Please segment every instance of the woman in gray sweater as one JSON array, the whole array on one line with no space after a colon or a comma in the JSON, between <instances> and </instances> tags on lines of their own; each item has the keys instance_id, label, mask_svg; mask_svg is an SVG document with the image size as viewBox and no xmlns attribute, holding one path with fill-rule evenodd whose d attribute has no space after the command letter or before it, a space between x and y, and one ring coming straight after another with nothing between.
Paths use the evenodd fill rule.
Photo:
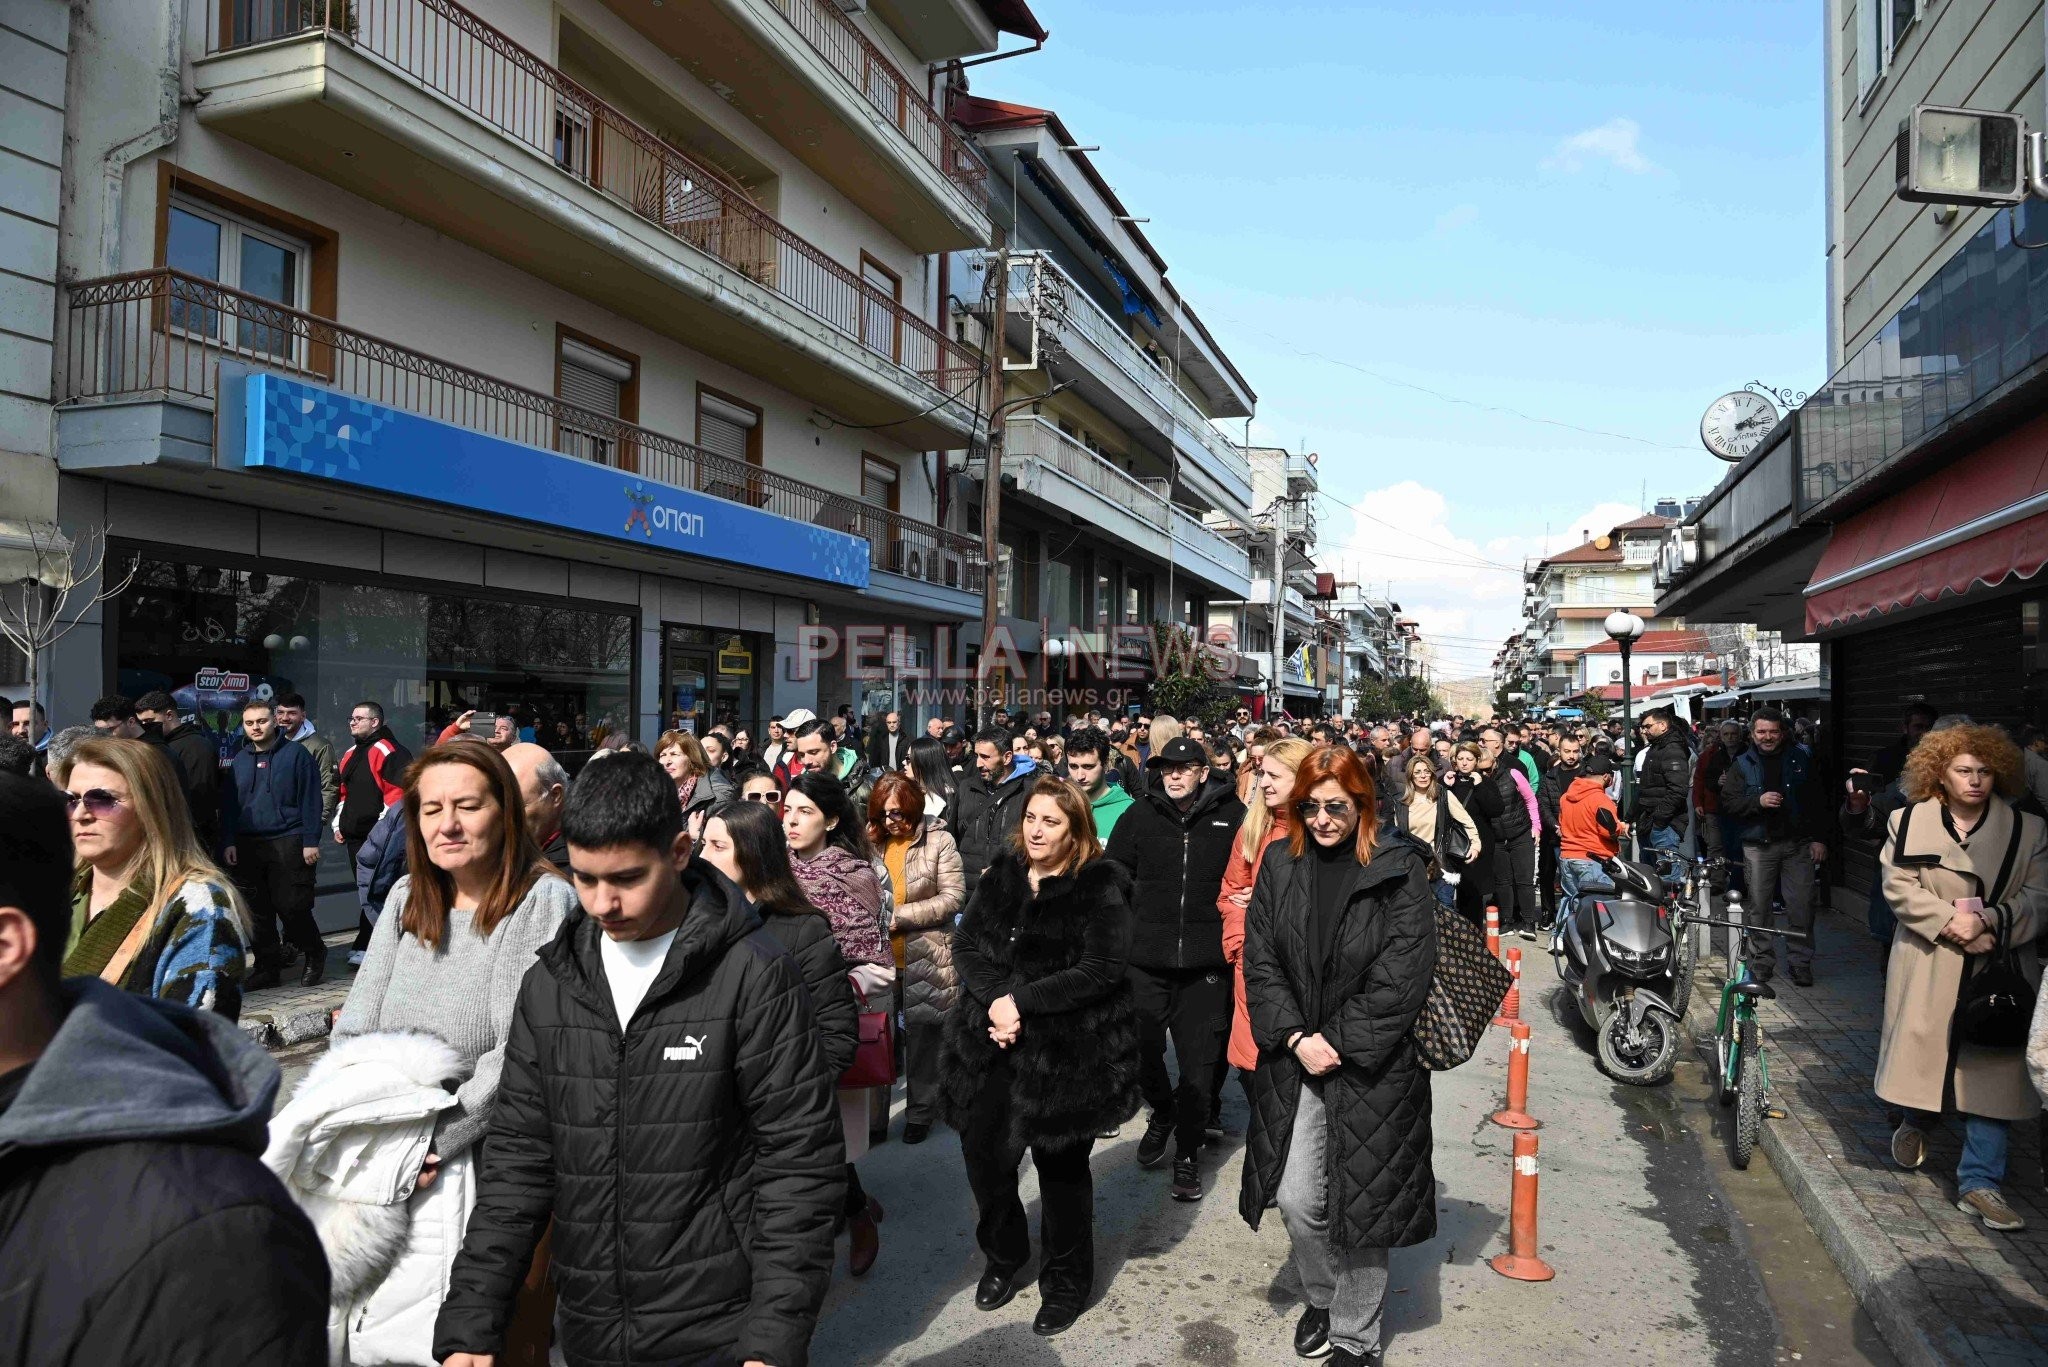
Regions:
<instances>
[{"instance_id":1,"label":"woman in gray sweater","mask_svg":"<svg viewBox=\"0 0 2048 1367\"><path fill-rule=\"evenodd\" d=\"M393 887L333 1033L334 1041L376 1032L417 1030L451 1044L470 1070L456 1089L456 1104L441 1114L417 1187L430 1187L443 1165L469 1152L488 1130L513 1011L523 976L578 902L571 887L542 856L528 829L517 780L498 753L473 740L459 739L429 749L407 772L405 787L408 874Z\"/></svg>"}]
</instances>

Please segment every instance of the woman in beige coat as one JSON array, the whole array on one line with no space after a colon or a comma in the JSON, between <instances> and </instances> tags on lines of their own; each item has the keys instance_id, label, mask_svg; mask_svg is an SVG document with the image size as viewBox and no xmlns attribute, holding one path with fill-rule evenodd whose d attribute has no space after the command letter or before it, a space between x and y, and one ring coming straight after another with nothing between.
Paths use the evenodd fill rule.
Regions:
<instances>
[{"instance_id":1,"label":"woman in beige coat","mask_svg":"<svg viewBox=\"0 0 2048 1367\"><path fill-rule=\"evenodd\" d=\"M2026 1056L2018 1049L1987 1049L1952 1041L1952 1021L1966 973L1998 944L1993 931L2002 923L2028 979L2039 982L2040 968L2033 940L2048 923L2048 827L2008 805L2025 790L2022 759L2016 746L1994 727L1966 725L1929 733L1909 755L1900 782L1910 804L1892 815L1880 854L1884 893L1898 920L1891 949L1875 1092L1908 1113L1892 1139L1892 1156L1903 1168L1917 1169L1926 1158L1926 1133L1939 1123L1947 1092L1964 1121L1965 1145L1958 1171L1958 1206L1994 1230L2017 1230L2025 1223L2002 1198L2010 1122L2038 1116L2042 1104L2029 1083ZM1982 912L1956 904L1981 898Z\"/></svg>"},{"instance_id":2,"label":"woman in beige coat","mask_svg":"<svg viewBox=\"0 0 2048 1367\"><path fill-rule=\"evenodd\" d=\"M897 958L904 1030L905 1144L918 1144L928 1137L937 1101L939 1056L945 1018L959 992L951 957L950 931L966 897L962 862L954 838L928 815L924 789L913 777L892 773L878 780L869 798L869 832L887 867L896 902L891 937Z\"/></svg>"}]
</instances>

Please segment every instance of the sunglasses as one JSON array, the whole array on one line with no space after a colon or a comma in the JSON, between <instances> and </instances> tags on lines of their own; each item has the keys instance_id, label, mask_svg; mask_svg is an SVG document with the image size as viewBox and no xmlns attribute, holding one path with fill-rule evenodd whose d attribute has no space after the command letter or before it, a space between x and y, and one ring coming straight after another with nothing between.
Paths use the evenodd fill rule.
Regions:
<instances>
[{"instance_id":1,"label":"sunglasses","mask_svg":"<svg viewBox=\"0 0 2048 1367\"><path fill-rule=\"evenodd\" d=\"M1341 821L1351 816L1356 809L1349 801L1340 799L1325 801L1306 799L1295 804L1295 813L1305 820L1314 819L1319 813L1327 818Z\"/></svg>"},{"instance_id":2,"label":"sunglasses","mask_svg":"<svg viewBox=\"0 0 2048 1367\"><path fill-rule=\"evenodd\" d=\"M94 788L82 793L65 792L65 804L68 812L74 812L81 805L94 817L104 817L123 804L123 799L111 791L101 788Z\"/></svg>"},{"instance_id":3,"label":"sunglasses","mask_svg":"<svg viewBox=\"0 0 2048 1367\"><path fill-rule=\"evenodd\" d=\"M779 801L780 795L774 792L750 792L742 795L744 801L775 805Z\"/></svg>"},{"instance_id":4,"label":"sunglasses","mask_svg":"<svg viewBox=\"0 0 2048 1367\"><path fill-rule=\"evenodd\" d=\"M906 812L892 809L883 811L882 818L886 824L900 824L907 825L911 823L911 815Z\"/></svg>"}]
</instances>

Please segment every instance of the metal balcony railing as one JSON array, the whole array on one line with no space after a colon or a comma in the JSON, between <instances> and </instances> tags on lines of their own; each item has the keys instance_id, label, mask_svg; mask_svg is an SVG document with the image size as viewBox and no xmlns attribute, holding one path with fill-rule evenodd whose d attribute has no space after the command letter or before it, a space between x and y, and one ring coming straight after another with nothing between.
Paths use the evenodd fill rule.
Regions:
<instances>
[{"instance_id":1,"label":"metal balcony railing","mask_svg":"<svg viewBox=\"0 0 2048 1367\"><path fill-rule=\"evenodd\" d=\"M912 144L919 154L968 197L978 210L987 210L987 168L978 155L868 37L852 24L831 0L770 0L771 5L788 21L801 37Z\"/></svg>"},{"instance_id":2,"label":"metal balcony railing","mask_svg":"<svg viewBox=\"0 0 2048 1367\"><path fill-rule=\"evenodd\" d=\"M1152 527L1171 536L1173 544L1237 574L1249 573L1247 553L1159 494L1147 483L1114 466L1108 460L1041 419L1017 418L1006 424L1005 445L1011 455L1038 459Z\"/></svg>"},{"instance_id":3,"label":"metal balcony railing","mask_svg":"<svg viewBox=\"0 0 2048 1367\"><path fill-rule=\"evenodd\" d=\"M1155 409L1153 417L1161 431L1185 430L1224 467L1249 477L1248 462L1242 451L1225 437L1166 373L1164 358L1142 346L1130 333L1126 324L1107 311L1046 252L1012 252L1009 286L1012 309L1030 308L1030 276L1034 269L1057 276L1065 321L1134 384Z\"/></svg>"},{"instance_id":4,"label":"metal balcony railing","mask_svg":"<svg viewBox=\"0 0 2048 1367\"><path fill-rule=\"evenodd\" d=\"M346 42L534 151L672 237L721 261L951 397L955 405L972 412L980 367L976 357L881 289L778 222L736 182L642 127L453 0L209 0L208 50L210 54L316 33Z\"/></svg>"},{"instance_id":5,"label":"metal balcony railing","mask_svg":"<svg viewBox=\"0 0 2048 1367\"><path fill-rule=\"evenodd\" d=\"M61 371L61 398L67 402L156 394L217 398L220 360L226 357L295 375L360 398L530 446L548 449L868 540L872 568L978 592L983 581L980 542L968 537L760 467L722 457L675 438L182 272L160 269L70 284Z\"/></svg>"}]
</instances>

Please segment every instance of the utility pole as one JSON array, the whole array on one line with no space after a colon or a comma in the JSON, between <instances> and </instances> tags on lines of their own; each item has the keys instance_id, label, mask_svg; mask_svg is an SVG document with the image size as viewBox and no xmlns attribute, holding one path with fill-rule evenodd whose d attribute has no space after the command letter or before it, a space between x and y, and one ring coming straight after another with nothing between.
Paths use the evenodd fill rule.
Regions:
<instances>
[{"instance_id":1,"label":"utility pole","mask_svg":"<svg viewBox=\"0 0 2048 1367\"><path fill-rule=\"evenodd\" d=\"M1273 634L1273 675L1268 713L1276 717L1284 708L1284 693L1282 682L1285 652L1284 584L1285 542L1284 511L1288 500L1281 498L1271 506L1274 538L1273 553L1271 605Z\"/></svg>"},{"instance_id":2,"label":"utility pole","mask_svg":"<svg viewBox=\"0 0 2048 1367\"><path fill-rule=\"evenodd\" d=\"M990 334L987 343L987 432L982 499L982 535L985 576L978 670L976 726L988 725L994 706L991 696L992 660L996 659L995 638L998 616L1000 545L1001 465L1004 440L1003 421L1003 358L1006 341L1006 319L1009 278L1009 255L1005 229L997 224L993 231L993 265L995 289Z\"/></svg>"}]
</instances>

